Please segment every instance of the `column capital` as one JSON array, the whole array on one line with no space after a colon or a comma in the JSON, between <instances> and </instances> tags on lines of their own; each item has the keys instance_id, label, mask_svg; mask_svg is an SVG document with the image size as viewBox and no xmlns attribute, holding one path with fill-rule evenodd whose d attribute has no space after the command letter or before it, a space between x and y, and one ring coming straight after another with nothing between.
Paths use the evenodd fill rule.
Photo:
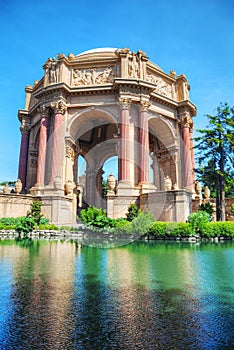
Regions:
<instances>
[{"instance_id":1,"label":"column capital","mask_svg":"<svg viewBox=\"0 0 234 350\"><path fill-rule=\"evenodd\" d=\"M42 105L38 107L37 110L40 115L44 117L47 117L48 119L48 109L49 111L48 107L45 106L47 105Z\"/></svg>"},{"instance_id":2,"label":"column capital","mask_svg":"<svg viewBox=\"0 0 234 350\"><path fill-rule=\"evenodd\" d=\"M52 102L50 105L51 109L54 111L54 114L60 114L64 115L66 111L67 108L64 102L62 101L58 101L56 102Z\"/></svg>"},{"instance_id":3,"label":"column capital","mask_svg":"<svg viewBox=\"0 0 234 350\"><path fill-rule=\"evenodd\" d=\"M20 130L20 131L22 135L24 134L28 134L30 130L30 125L28 121L27 123L27 121L23 119L21 123Z\"/></svg>"},{"instance_id":4,"label":"column capital","mask_svg":"<svg viewBox=\"0 0 234 350\"><path fill-rule=\"evenodd\" d=\"M149 108L151 105L151 103L149 101L145 100L141 101L140 102L139 107L139 111L142 112L147 112Z\"/></svg>"},{"instance_id":5,"label":"column capital","mask_svg":"<svg viewBox=\"0 0 234 350\"><path fill-rule=\"evenodd\" d=\"M129 98L119 98L119 103L121 110L130 110L131 103L131 99Z\"/></svg>"},{"instance_id":6,"label":"column capital","mask_svg":"<svg viewBox=\"0 0 234 350\"><path fill-rule=\"evenodd\" d=\"M181 119L180 117L179 122L182 128L190 128L188 129L193 130L193 126L194 124L192 119L190 115L183 115L185 116L181 116Z\"/></svg>"}]
</instances>

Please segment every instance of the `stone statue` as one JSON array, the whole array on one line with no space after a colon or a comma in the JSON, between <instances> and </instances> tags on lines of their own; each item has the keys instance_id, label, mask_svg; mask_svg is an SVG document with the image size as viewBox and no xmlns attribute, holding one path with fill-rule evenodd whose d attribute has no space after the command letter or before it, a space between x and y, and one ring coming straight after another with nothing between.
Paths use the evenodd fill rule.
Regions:
<instances>
[{"instance_id":1,"label":"stone statue","mask_svg":"<svg viewBox=\"0 0 234 350\"><path fill-rule=\"evenodd\" d=\"M140 69L139 68L139 62L137 62L136 57L136 55L134 54L132 59L133 60L129 61L129 76L133 78L139 78Z\"/></svg>"},{"instance_id":2,"label":"stone statue","mask_svg":"<svg viewBox=\"0 0 234 350\"><path fill-rule=\"evenodd\" d=\"M172 188L172 182L170 177L168 176L167 175L164 179L164 190L166 191L170 191Z\"/></svg>"}]
</instances>

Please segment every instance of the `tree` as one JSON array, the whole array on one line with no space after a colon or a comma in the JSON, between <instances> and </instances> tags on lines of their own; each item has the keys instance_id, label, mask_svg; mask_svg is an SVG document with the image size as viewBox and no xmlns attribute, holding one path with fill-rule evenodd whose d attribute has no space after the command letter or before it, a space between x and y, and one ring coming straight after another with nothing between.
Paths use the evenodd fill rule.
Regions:
<instances>
[{"instance_id":1,"label":"tree","mask_svg":"<svg viewBox=\"0 0 234 350\"><path fill-rule=\"evenodd\" d=\"M200 176L201 181L213 189L216 196L216 205L217 221L225 221L225 189L231 193L234 191L233 184L233 169L234 161L233 157L234 153L234 108L229 106L227 103L222 103L217 107L217 111L216 115L207 115L209 123L206 129L200 130L196 130L202 135L195 138L196 144L195 148L196 148L201 152L198 156L198 160L199 168L197 172Z\"/></svg>"}]
</instances>

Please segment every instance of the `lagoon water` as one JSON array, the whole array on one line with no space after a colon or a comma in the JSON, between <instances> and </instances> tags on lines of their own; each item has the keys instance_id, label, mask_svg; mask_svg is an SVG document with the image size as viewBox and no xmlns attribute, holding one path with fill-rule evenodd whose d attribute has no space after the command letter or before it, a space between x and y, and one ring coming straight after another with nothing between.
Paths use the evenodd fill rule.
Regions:
<instances>
[{"instance_id":1,"label":"lagoon water","mask_svg":"<svg viewBox=\"0 0 234 350\"><path fill-rule=\"evenodd\" d=\"M86 350L133 349L234 349L234 243L203 243L199 244L155 242L136 242L111 248L86 246L82 243L74 241L37 240L27 243L10 240L1 240L0 245L0 350L54 349L82 349Z\"/></svg>"}]
</instances>

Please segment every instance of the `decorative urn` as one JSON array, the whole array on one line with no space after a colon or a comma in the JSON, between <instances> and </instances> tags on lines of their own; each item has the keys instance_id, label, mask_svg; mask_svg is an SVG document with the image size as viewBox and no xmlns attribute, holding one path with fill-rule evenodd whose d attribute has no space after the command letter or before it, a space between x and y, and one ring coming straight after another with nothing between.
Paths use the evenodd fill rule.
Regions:
<instances>
[{"instance_id":1,"label":"decorative urn","mask_svg":"<svg viewBox=\"0 0 234 350\"><path fill-rule=\"evenodd\" d=\"M18 179L15 184L15 188L16 194L19 194L22 190L22 183L20 179Z\"/></svg>"},{"instance_id":2,"label":"decorative urn","mask_svg":"<svg viewBox=\"0 0 234 350\"><path fill-rule=\"evenodd\" d=\"M208 186L205 186L204 192L204 196L207 200L208 199L210 198L210 190Z\"/></svg>"},{"instance_id":3,"label":"decorative urn","mask_svg":"<svg viewBox=\"0 0 234 350\"><path fill-rule=\"evenodd\" d=\"M201 183L200 182L196 182L195 187L196 194L199 196L201 194L202 188Z\"/></svg>"},{"instance_id":4,"label":"decorative urn","mask_svg":"<svg viewBox=\"0 0 234 350\"><path fill-rule=\"evenodd\" d=\"M115 189L116 185L116 180L115 176L111 173L108 177L107 179L107 183L109 192L113 193Z\"/></svg>"}]
</instances>

